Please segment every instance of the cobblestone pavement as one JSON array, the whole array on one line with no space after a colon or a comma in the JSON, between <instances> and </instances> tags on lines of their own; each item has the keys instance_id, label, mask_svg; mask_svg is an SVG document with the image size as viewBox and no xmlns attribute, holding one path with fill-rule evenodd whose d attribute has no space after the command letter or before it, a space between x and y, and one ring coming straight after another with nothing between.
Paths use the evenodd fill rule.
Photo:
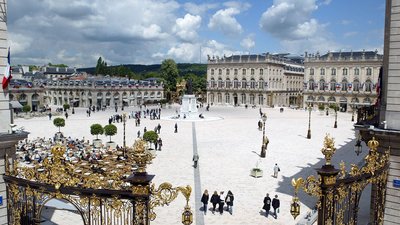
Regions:
<instances>
[{"instance_id":1,"label":"cobblestone pavement","mask_svg":"<svg viewBox=\"0 0 400 225\"><path fill-rule=\"evenodd\" d=\"M326 115L317 111L312 112L311 123L312 139L306 139L308 124L308 111L285 108L284 112L280 113L278 108L262 108L269 115L266 124L266 133L270 141L267 152L266 158L260 159L259 154L261 149L262 131L257 130L257 123L260 119L259 108L227 107L212 106L207 113L204 108L199 109L205 117L222 118L218 120L193 122L184 120L176 121L169 119L153 120L143 119L140 127L135 127L134 120L128 120L126 127L127 145L132 145L137 135L138 128L143 135L143 127L152 130L159 122L162 126L160 135L163 140L163 150L156 152L156 158L148 168L148 172L156 175L153 182L156 186L163 182L169 182L176 186L192 185L193 189L190 203L194 214L194 224L219 225L225 224L234 225L273 224L296 224L315 204L316 200L301 193L301 214L295 221L290 214L290 202L294 191L290 183L293 177L305 177L315 173L315 168L319 168L324 162L321 151L324 135L328 133L335 138L337 151L333 158L333 164L337 166L342 159L348 164L360 162L367 151L364 145L362 156L356 156L353 149L355 142L353 124L349 113L338 113L338 128L334 130L334 114ZM94 139L90 134L90 125L94 123L107 124L109 116L113 115L116 111L110 110L93 113L91 117L87 117L84 109L77 108L66 121L66 126L60 129L64 135L79 138ZM235 198L232 215L225 211L222 215L208 211L207 215L202 215L200 199L204 189L208 189L209 193L232 190ZM27 119L17 119L15 123L30 132L29 138L42 137L52 137L58 130L47 117ZM150 224L169 225L179 225L185 202L184 196L180 196L168 206L155 209L158 218ZM262 206L264 197L267 192L273 197L276 193L281 201L280 212L277 219L270 217L266 218ZM122 146L123 136L122 123L117 123L118 134L111 139ZM250 177L250 170L257 165L263 170L263 176L259 178ZM178 107L177 105L162 110L162 117L172 116ZM192 156L195 151L200 155L198 169L193 168ZM272 177L273 167L276 162L281 170L277 179ZM367 217L367 207L361 207L360 218ZM177 121L179 133L174 133L174 125ZM126 107L125 112L139 109ZM102 136L103 142L107 141L108 137Z\"/></svg>"}]
</instances>

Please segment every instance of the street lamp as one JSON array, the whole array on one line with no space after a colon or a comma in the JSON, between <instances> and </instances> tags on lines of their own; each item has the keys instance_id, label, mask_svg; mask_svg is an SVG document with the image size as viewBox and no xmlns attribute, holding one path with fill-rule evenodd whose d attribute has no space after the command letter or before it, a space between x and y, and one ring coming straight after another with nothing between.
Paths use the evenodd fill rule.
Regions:
<instances>
[{"instance_id":1,"label":"street lamp","mask_svg":"<svg viewBox=\"0 0 400 225\"><path fill-rule=\"evenodd\" d=\"M308 106L309 115L308 130L307 135L307 139L311 139L311 131L310 127L311 119L311 113L312 109L311 104L310 102Z\"/></svg>"},{"instance_id":2,"label":"street lamp","mask_svg":"<svg viewBox=\"0 0 400 225\"><path fill-rule=\"evenodd\" d=\"M265 158L266 156L267 144L268 146L269 141L267 137L265 135L265 125L267 118L267 117L266 113L263 113L262 118L261 116L263 123L263 136L262 141L261 152L260 157Z\"/></svg>"},{"instance_id":3,"label":"street lamp","mask_svg":"<svg viewBox=\"0 0 400 225\"><path fill-rule=\"evenodd\" d=\"M362 151L361 139L361 135L359 135L355 145L354 148L355 152L357 155L358 157L359 155Z\"/></svg>"},{"instance_id":4,"label":"street lamp","mask_svg":"<svg viewBox=\"0 0 400 225\"><path fill-rule=\"evenodd\" d=\"M352 114L351 121L354 122L354 114L355 108L355 104L353 104L352 107Z\"/></svg>"},{"instance_id":5,"label":"street lamp","mask_svg":"<svg viewBox=\"0 0 400 225\"><path fill-rule=\"evenodd\" d=\"M126 138L125 134L126 120L127 118L126 113L123 113L122 117L123 125L123 156L126 157Z\"/></svg>"},{"instance_id":6,"label":"street lamp","mask_svg":"<svg viewBox=\"0 0 400 225\"><path fill-rule=\"evenodd\" d=\"M334 128L337 128L337 116L338 106L336 105L334 106L335 114L335 119Z\"/></svg>"}]
</instances>

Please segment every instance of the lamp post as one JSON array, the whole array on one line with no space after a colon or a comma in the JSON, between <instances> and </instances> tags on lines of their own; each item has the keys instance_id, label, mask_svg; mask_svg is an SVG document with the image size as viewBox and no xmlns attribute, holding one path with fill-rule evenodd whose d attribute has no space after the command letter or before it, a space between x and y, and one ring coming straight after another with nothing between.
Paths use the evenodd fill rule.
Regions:
<instances>
[{"instance_id":1,"label":"lamp post","mask_svg":"<svg viewBox=\"0 0 400 225\"><path fill-rule=\"evenodd\" d=\"M261 152L260 157L265 158L266 156L267 144L268 146L269 141L267 137L265 135L265 125L267 118L266 112L265 114L264 112L262 116L263 126L263 136L262 141Z\"/></svg>"},{"instance_id":2,"label":"lamp post","mask_svg":"<svg viewBox=\"0 0 400 225\"><path fill-rule=\"evenodd\" d=\"M337 128L337 116L338 106L336 105L334 106L335 114L335 119L334 128Z\"/></svg>"},{"instance_id":3,"label":"lamp post","mask_svg":"<svg viewBox=\"0 0 400 225\"><path fill-rule=\"evenodd\" d=\"M310 102L308 106L309 115L308 130L307 135L307 139L311 139L311 131L310 127L311 119L311 113L312 109L311 104Z\"/></svg>"},{"instance_id":4,"label":"lamp post","mask_svg":"<svg viewBox=\"0 0 400 225\"><path fill-rule=\"evenodd\" d=\"M362 151L361 139L361 135L359 135L355 145L354 148L355 152L357 155L358 157L359 155Z\"/></svg>"},{"instance_id":5,"label":"lamp post","mask_svg":"<svg viewBox=\"0 0 400 225\"><path fill-rule=\"evenodd\" d=\"M355 108L355 104L353 104L352 107L352 114L351 121L354 122L354 114Z\"/></svg>"},{"instance_id":6,"label":"lamp post","mask_svg":"<svg viewBox=\"0 0 400 225\"><path fill-rule=\"evenodd\" d=\"M126 137L125 133L126 123L126 113L123 113L122 117L123 123L123 156L126 157Z\"/></svg>"}]
</instances>

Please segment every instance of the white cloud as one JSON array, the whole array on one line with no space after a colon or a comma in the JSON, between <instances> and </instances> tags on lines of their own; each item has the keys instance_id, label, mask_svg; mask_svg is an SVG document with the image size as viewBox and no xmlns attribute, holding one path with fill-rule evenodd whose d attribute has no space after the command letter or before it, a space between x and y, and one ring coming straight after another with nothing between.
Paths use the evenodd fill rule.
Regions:
<instances>
[{"instance_id":1,"label":"white cloud","mask_svg":"<svg viewBox=\"0 0 400 225\"><path fill-rule=\"evenodd\" d=\"M343 25L348 25L352 22L349 20L344 19L340 21L340 24Z\"/></svg>"},{"instance_id":2,"label":"white cloud","mask_svg":"<svg viewBox=\"0 0 400 225\"><path fill-rule=\"evenodd\" d=\"M321 0L321 3L319 4L325 5L329 5L330 4L332 0Z\"/></svg>"},{"instance_id":3,"label":"white cloud","mask_svg":"<svg viewBox=\"0 0 400 225\"><path fill-rule=\"evenodd\" d=\"M198 35L197 36L197 31L200 27L201 23L201 17L197 15L195 16L194 16L190 14L185 14L184 18L180 18L176 19L176 24L173 29L177 36L181 38L181 39L185 41L192 42L196 40Z\"/></svg>"},{"instance_id":4,"label":"white cloud","mask_svg":"<svg viewBox=\"0 0 400 225\"><path fill-rule=\"evenodd\" d=\"M254 47L255 46L254 35L248 35L247 37L242 40L240 44L244 49L248 51Z\"/></svg>"},{"instance_id":5,"label":"white cloud","mask_svg":"<svg viewBox=\"0 0 400 225\"><path fill-rule=\"evenodd\" d=\"M242 27L239 23L234 16L240 13L240 10L239 10L235 8L228 8L226 9L222 9L217 11L212 17L209 22L208 27L213 30L217 30L225 34L225 35L229 35L231 36L239 34L243 31Z\"/></svg>"},{"instance_id":6,"label":"white cloud","mask_svg":"<svg viewBox=\"0 0 400 225\"><path fill-rule=\"evenodd\" d=\"M358 34L358 32L354 31L349 31L351 32L347 32L343 34L343 37L348 38L348 37L352 37Z\"/></svg>"},{"instance_id":7,"label":"white cloud","mask_svg":"<svg viewBox=\"0 0 400 225\"><path fill-rule=\"evenodd\" d=\"M245 11L249 9L251 6L251 4L247 2L231 1L227 1L229 2L224 2L223 5L227 8L233 8L237 9L241 11Z\"/></svg>"},{"instance_id":8,"label":"white cloud","mask_svg":"<svg viewBox=\"0 0 400 225\"><path fill-rule=\"evenodd\" d=\"M209 10L217 8L219 4L215 3L214 3L196 4L191 2L188 2L183 5L183 6L185 10L189 13L193 15L202 15L208 11Z\"/></svg>"},{"instance_id":9,"label":"white cloud","mask_svg":"<svg viewBox=\"0 0 400 225\"><path fill-rule=\"evenodd\" d=\"M16 34L9 32L10 46L10 54L19 54L27 50L30 46L32 42L32 38L30 38L30 37L18 34Z\"/></svg>"}]
</instances>

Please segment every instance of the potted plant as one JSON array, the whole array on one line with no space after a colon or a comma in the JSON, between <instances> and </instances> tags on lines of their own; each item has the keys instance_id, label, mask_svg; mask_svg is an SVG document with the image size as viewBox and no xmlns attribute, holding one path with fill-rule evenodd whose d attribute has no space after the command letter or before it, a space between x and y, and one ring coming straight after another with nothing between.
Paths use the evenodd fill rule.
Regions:
<instances>
[{"instance_id":1,"label":"potted plant","mask_svg":"<svg viewBox=\"0 0 400 225\"><path fill-rule=\"evenodd\" d=\"M56 118L53 120L53 124L57 127L58 127L59 131L55 134L55 139L57 140L61 140L61 139L63 136L61 132L60 133L60 128L65 126L65 119L61 118Z\"/></svg>"},{"instance_id":2,"label":"potted plant","mask_svg":"<svg viewBox=\"0 0 400 225\"><path fill-rule=\"evenodd\" d=\"M151 147L151 143L155 143L158 139L158 134L154 131L149 131L145 132L143 136L143 140L144 140L150 143L150 150L152 149Z\"/></svg>"},{"instance_id":3,"label":"potted plant","mask_svg":"<svg viewBox=\"0 0 400 225\"><path fill-rule=\"evenodd\" d=\"M70 105L66 103L62 105L64 106L63 107L64 111L65 111L69 109L70 109Z\"/></svg>"},{"instance_id":4,"label":"potted plant","mask_svg":"<svg viewBox=\"0 0 400 225\"><path fill-rule=\"evenodd\" d=\"M26 119L30 118L30 115L27 113L31 111L31 106L29 105L24 105L22 109L23 111L24 113L25 111L25 117Z\"/></svg>"},{"instance_id":5,"label":"potted plant","mask_svg":"<svg viewBox=\"0 0 400 225\"><path fill-rule=\"evenodd\" d=\"M110 141L106 143L106 147L109 148L110 146L113 150L116 146L115 142L111 141L111 137L115 135L117 132L117 128L114 124L110 124L105 126L104 127L104 133L106 136L110 136Z\"/></svg>"},{"instance_id":6,"label":"potted plant","mask_svg":"<svg viewBox=\"0 0 400 225\"><path fill-rule=\"evenodd\" d=\"M90 128L90 132L92 135L96 135L96 139L93 140L93 146L97 148L99 148L102 144L102 140L98 138L98 135L102 135L104 132L104 131L103 127L99 124L92 124Z\"/></svg>"}]
</instances>

